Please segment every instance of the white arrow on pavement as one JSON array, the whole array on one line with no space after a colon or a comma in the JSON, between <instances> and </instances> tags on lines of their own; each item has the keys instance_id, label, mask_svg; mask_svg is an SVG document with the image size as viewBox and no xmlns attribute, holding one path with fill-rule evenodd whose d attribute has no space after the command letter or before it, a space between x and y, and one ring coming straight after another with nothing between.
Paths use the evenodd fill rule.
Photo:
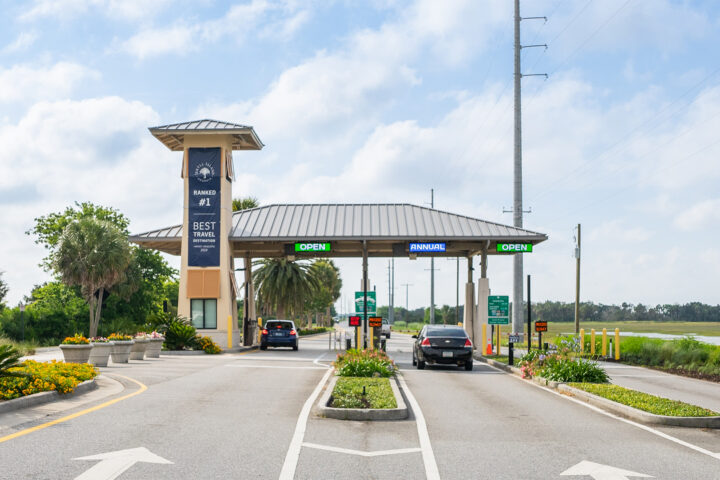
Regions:
<instances>
[{"instance_id":1,"label":"white arrow on pavement","mask_svg":"<svg viewBox=\"0 0 720 480\"><path fill-rule=\"evenodd\" d=\"M162 464L172 464L172 462L154 454L144 447L129 449L76 458L72 460L102 460L79 476L74 480L112 480L117 478L128 469L136 463L140 462Z\"/></svg>"},{"instance_id":2,"label":"white arrow on pavement","mask_svg":"<svg viewBox=\"0 0 720 480\"><path fill-rule=\"evenodd\" d=\"M644 474L587 461L583 461L570 468L560 474L562 476L590 476L596 480L628 480L628 477L654 478L654 477Z\"/></svg>"}]
</instances>

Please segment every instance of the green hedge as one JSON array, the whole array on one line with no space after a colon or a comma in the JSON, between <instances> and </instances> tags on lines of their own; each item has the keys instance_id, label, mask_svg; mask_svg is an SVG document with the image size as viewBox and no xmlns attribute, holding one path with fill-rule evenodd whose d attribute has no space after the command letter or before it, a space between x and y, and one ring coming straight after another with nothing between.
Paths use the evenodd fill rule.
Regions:
<instances>
[{"instance_id":1,"label":"green hedge","mask_svg":"<svg viewBox=\"0 0 720 480\"><path fill-rule=\"evenodd\" d=\"M610 384L570 383L569 385L579 389L625 405L658 415L689 417L695 417L716 416L720 415L719 413L706 409L678 401L668 399L624 388L616 385Z\"/></svg>"},{"instance_id":2,"label":"green hedge","mask_svg":"<svg viewBox=\"0 0 720 480\"><path fill-rule=\"evenodd\" d=\"M368 378L342 377L338 379L332 394L332 407L337 408L361 408L386 409L397 408L397 404L388 378ZM363 396L363 387L366 393Z\"/></svg>"},{"instance_id":3,"label":"green hedge","mask_svg":"<svg viewBox=\"0 0 720 480\"><path fill-rule=\"evenodd\" d=\"M720 375L720 346L709 345L698 341L691 337L670 341L644 337L623 337L621 341L621 360L629 363L671 369L678 369L710 375Z\"/></svg>"},{"instance_id":4,"label":"green hedge","mask_svg":"<svg viewBox=\"0 0 720 480\"><path fill-rule=\"evenodd\" d=\"M299 337L300 336L309 335L314 334L323 333L327 331L332 331L334 327L312 327L310 328L302 328L298 330Z\"/></svg>"}]
</instances>

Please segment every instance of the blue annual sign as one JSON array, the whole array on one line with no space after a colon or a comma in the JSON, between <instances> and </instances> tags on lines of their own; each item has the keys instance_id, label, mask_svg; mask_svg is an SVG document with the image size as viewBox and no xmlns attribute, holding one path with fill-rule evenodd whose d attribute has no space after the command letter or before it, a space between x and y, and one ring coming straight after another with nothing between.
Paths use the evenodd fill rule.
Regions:
<instances>
[{"instance_id":1,"label":"blue annual sign","mask_svg":"<svg viewBox=\"0 0 720 480\"><path fill-rule=\"evenodd\" d=\"M415 242L411 242L409 245L409 253L435 252L446 252L446 243L444 242L425 243Z\"/></svg>"},{"instance_id":2,"label":"blue annual sign","mask_svg":"<svg viewBox=\"0 0 720 480\"><path fill-rule=\"evenodd\" d=\"M220 237L221 227L220 223L221 177L221 148L190 148L188 156L189 189L188 236L188 265L201 267L220 266Z\"/></svg>"}]
</instances>

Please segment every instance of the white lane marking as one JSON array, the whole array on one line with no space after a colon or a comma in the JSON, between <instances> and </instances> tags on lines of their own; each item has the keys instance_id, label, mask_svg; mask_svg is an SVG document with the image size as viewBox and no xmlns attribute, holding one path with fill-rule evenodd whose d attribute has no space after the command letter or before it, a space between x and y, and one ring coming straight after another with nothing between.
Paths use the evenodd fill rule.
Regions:
<instances>
[{"instance_id":1,"label":"white lane marking","mask_svg":"<svg viewBox=\"0 0 720 480\"><path fill-rule=\"evenodd\" d=\"M314 364L319 365L322 367L327 368L331 368L331 366L320 363L318 362L329 352L325 352L323 353L315 359L313 361Z\"/></svg>"},{"instance_id":2,"label":"white lane marking","mask_svg":"<svg viewBox=\"0 0 720 480\"><path fill-rule=\"evenodd\" d=\"M140 462L162 464L171 464L174 463L154 454L144 447L129 449L76 458L72 460L101 460L101 461L74 479L77 480L112 480L117 478L136 463Z\"/></svg>"},{"instance_id":3,"label":"white lane marking","mask_svg":"<svg viewBox=\"0 0 720 480\"><path fill-rule=\"evenodd\" d=\"M596 480L628 480L628 477L655 478L652 476L597 463L588 461L583 461L559 474L561 476L590 476Z\"/></svg>"},{"instance_id":4,"label":"white lane marking","mask_svg":"<svg viewBox=\"0 0 720 480\"><path fill-rule=\"evenodd\" d=\"M715 453L703 448L642 424L618 416L582 401L536 384L525 380L511 373L510 376L526 384L538 388L542 390L578 404L597 412L601 414L644 430L655 435L703 454L720 460L720 453ZM491 365L492 368L496 368Z\"/></svg>"},{"instance_id":5,"label":"white lane marking","mask_svg":"<svg viewBox=\"0 0 720 480\"><path fill-rule=\"evenodd\" d=\"M323 370L327 367L319 366L293 366L265 365L247 365L227 364L226 367L241 368L256 368L279 369L301 369L316 370L318 369Z\"/></svg>"},{"instance_id":6,"label":"white lane marking","mask_svg":"<svg viewBox=\"0 0 720 480\"><path fill-rule=\"evenodd\" d=\"M293 480L299 458L300 452L306 429L308 417L313 404L315 402L332 371L329 367L326 372L311 394L306 401L297 420L295 431L286 455L280 475L278 480Z\"/></svg>"},{"instance_id":7,"label":"white lane marking","mask_svg":"<svg viewBox=\"0 0 720 480\"><path fill-rule=\"evenodd\" d=\"M402 375L398 375L399 382L405 393L416 418L418 434L427 480L439 480L440 477L430 440L425 419L418 403L406 383Z\"/></svg>"},{"instance_id":8,"label":"white lane marking","mask_svg":"<svg viewBox=\"0 0 720 480\"><path fill-rule=\"evenodd\" d=\"M296 357L268 357L260 355L257 355L253 357L239 357L234 361L241 362L268 361L277 361L300 362L310 362L314 360L312 358Z\"/></svg>"},{"instance_id":9,"label":"white lane marking","mask_svg":"<svg viewBox=\"0 0 720 480\"><path fill-rule=\"evenodd\" d=\"M400 449L375 451L363 451L338 447L317 444L305 442L301 446L316 449L329 451L366 457L371 457L380 456L401 454L421 452L421 449L417 447Z\"/></svg>"}]
</instances>

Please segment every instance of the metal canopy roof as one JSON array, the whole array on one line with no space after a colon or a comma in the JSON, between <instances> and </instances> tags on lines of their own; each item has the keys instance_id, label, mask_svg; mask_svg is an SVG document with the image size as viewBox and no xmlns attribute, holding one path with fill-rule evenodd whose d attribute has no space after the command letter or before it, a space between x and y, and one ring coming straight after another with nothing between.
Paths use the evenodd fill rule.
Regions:
<instances>
[{"instance_id":1,"label":"metal canopy roof","mask_svg":"<svg viewBox=\"0 0 720 480\"><path fill-rule=\"evenodd\" d=\"M446 253L418 253L417 256L465 256L478 254L485 247L491 255L497 243L530 243L534 245L548 239L547 235L532 231L410 204L275 204L234 212L229 236L232 243L234 257L280 257L288 254L287 245L297 242L332 242L332 251L324 254L315 253L310 256L353 257L362 255L362 241L368 241L368 256L408 256L408 242L446 242ZM178 225L131 236L130 240L142 246L178 255L181 249L182 226ZM301 257L306 254L292 254Z\"/></svg>"},{"instance_id":2,"label":"metal canopy roof","mask_svg":"<svg viewBox=\"0 0 720 480\"><path fill-rule=\"evenodd\" d=\"M189 134L197 135L210 134L227 134L233 136L232 150L259 150L263 148L264 144L262 143L252 127L233 123L207 119L185 122L148 128L152 134L172 151L182 151L184 147L184 135Z\"/></svg>"}]
</instances>

